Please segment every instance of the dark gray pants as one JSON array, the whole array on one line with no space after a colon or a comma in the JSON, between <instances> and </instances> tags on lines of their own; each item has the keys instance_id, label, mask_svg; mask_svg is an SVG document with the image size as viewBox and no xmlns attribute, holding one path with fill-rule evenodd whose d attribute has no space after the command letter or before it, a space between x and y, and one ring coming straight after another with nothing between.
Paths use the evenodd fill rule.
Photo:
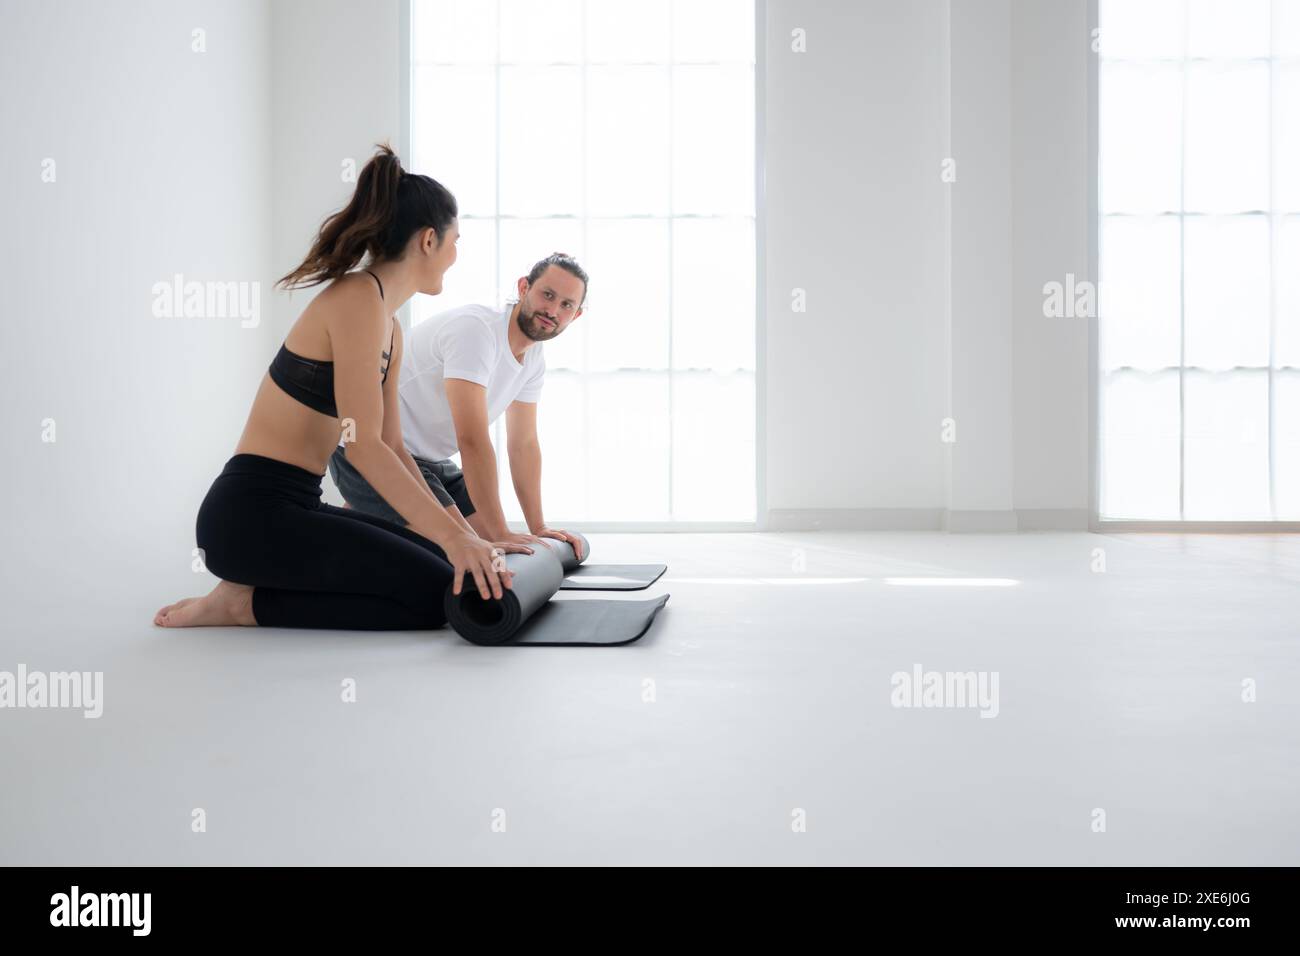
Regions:
<instances>
[{"instance_id":1,"label":"dark gray pants","mask_svg":"<svg viewBox=\"0 0 1300 956\"><path fill-rule=\"evenodd\" d=\"M329 462L329 473L349 507L364 513L381 517L404 527L407 523L373 488L346 458L343 445L335 450ZM467 519L475 510L468 493L463 474L458 466L450 460L433 461L412 456L432 493L444 507L456 506Z\"/></svg>"}]
</instances>

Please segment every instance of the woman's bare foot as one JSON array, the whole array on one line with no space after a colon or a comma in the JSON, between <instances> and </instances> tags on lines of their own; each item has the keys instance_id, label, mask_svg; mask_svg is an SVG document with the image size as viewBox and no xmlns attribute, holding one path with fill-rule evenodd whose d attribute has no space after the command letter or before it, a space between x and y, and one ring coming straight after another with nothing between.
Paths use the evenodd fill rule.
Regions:
<instances>
[{"instance_id":1,"label":"woman's bare foot","mask_svg":"<svg viewBox=\"0 0 1300 956\"><path fill-rule=\"evenodd\" d=\"M154 625L162 626L162 619L169 613L199 600L197 597L189 597L164 607L155 614Z\"/></svg>"},{"instance_id":2,"label":"woman's bare foot","mask_svg":"<svg viewBox=\"0 0 1300 956\"><path fill-rule=\"evenodd\" d=\"M163 608L155 615L154 625L165 627L228 626L257 626L252 610L253 587L221 581L209 594L200 598L188 598Z\"/></svg>"}]
</instances>

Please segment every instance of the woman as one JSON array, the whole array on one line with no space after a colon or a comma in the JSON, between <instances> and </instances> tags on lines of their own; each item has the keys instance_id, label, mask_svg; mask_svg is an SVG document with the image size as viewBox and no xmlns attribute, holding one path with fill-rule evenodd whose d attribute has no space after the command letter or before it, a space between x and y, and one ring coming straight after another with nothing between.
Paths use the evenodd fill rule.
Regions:
<instances>
[{"instance_id":1,"label":"woman","mask_svg":"<svg viewBox=\"0 0 1300 956\"><path fill-rule=\"evenodd\" d=\"M449 582L457 594L469 573L483 599L500 598L511 574L497 558L505 551L532 553L527 546L483 541L458 513L441 507L402 442L397 393L403 334L392 314L417 291L436 295L456 258L457 208L453 195L431 178L404 172L396 155L384 145L361 171L350 205L326 220L306 260L277 283L288 288L330 283L298 318L262 381L240 442L200 506L196 531L207 568L222 580L211 593L161 608L154 620L160 626L249 625L380 630L438 628L444 624L443 595ZM320 483L331 455L342 437L348 459L408 523L410 527L322 503ZM352 271L368 253L370 268Z\"/></svg>"}]
</instances>

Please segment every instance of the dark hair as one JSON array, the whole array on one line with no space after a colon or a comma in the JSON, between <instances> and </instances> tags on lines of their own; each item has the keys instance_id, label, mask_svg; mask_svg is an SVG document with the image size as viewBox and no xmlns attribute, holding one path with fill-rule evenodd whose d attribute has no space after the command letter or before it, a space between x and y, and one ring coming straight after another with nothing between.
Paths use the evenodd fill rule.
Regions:
<instances>
[{"instance_id":1,"label":"dark hair","mask_svg":"<svg viewBox=\"0 0 1300 956\"><path fill-rule=\"evenodd\" d=\"M583 302L585 302L589 282L588 275L574 258L563 252L555 252L535 264L526 277L530 287L538 280L548 267L555 266L567 271L583 282Z\"/></svg>"},{"instance_id":2,"label":"dark hair","mask_svg":"<svg viewBox=\"0 0 1300 956\"><path fill-rule=\"evenodd\" d=\"M440 243L458 212L455 198L446 188L428 176L404 172L398 157L387 144L379 144L377 151L360 172L353 195L348 205L325 220L307 256L300 265L280 279L277 284L289 288L311 286L340 277L355 268L367 253L373 261L399 258L411 236L418 230L433 227Z\"/></svg>"}]
</instances>

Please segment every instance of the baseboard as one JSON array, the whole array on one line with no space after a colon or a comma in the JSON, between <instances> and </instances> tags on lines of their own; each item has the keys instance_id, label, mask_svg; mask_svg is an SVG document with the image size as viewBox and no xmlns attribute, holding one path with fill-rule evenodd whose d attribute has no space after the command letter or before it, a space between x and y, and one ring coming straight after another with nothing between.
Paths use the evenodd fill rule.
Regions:
<instances>
[{"instance_id":1,"label":"baseboard","mask_svg":"<svg viewBox=\"0 0 1300 956\"><path fill-rule=\"evenodd\" d=\"M1013 533L1019 530L1016 511L1010 510L950 510L944 514L944 530L953 533Z\"/></svg>"},{"instance_id":2,"label":"baseboard","mask_svg":"<svg viewBox=\"0 0 1300 956\"><path fill-rule=\"evenodd\" d=\"M559 518L553 520L548 517L547 522L552 528L568 529L594 534L617 533L672 533L695 534L718 533L745 533L759 530L756 522L730 521L680 521L676 522L658 521L590 521ZM508 522L509 530L520 533L527 533L527 527L523 522L514 520Z\"/></svg>"},{"instance_id":3,"label":"baseboard","mask_svg":"<svg viewBox=\"0 0 1300 956\"><path fill-rule=\"evenodd\" d=\"M1089 512L1085 507L1076 509L1016 509L1019 531L1089 531Z\"/></svg>"},{"instance_id":4,"label":"baseboard","mask_svg":"<svg viewBox=\"0 0 1300 956\"><path fill-rule=\"evenodd\" d=\"M1185 534L1263 534L1300 532L1300 521L1202 521L1196 520L1178 521L1115 519L1103 519L1094 523L1091 529L1099 533L1162 533Z\"/></svg>"},{"instance_id":5,"label":"baseboard","mask_svg":"<svg viewBox=\"0 0 1300 956\"><path fill-rule=\"evenodd\" d=\"M863 531L942 531L943 509L880 508L882 509L771 509L761 530L772 532L832 530Z\"/></svg>"},{"instance_id":6,"label":"baseboard","mask_svg":"<svg viewBox=\"0 0 1300 956\"><path fill-rule=\"evenodd\" d=\"M878 509L772 509L761 529L769 532L833 530L856 531L946 531L952 533L1012 533L1020 531L1088 531L1087 509L1031 509L992 511L910 508Z\"/></svg>"}]
</instances>

